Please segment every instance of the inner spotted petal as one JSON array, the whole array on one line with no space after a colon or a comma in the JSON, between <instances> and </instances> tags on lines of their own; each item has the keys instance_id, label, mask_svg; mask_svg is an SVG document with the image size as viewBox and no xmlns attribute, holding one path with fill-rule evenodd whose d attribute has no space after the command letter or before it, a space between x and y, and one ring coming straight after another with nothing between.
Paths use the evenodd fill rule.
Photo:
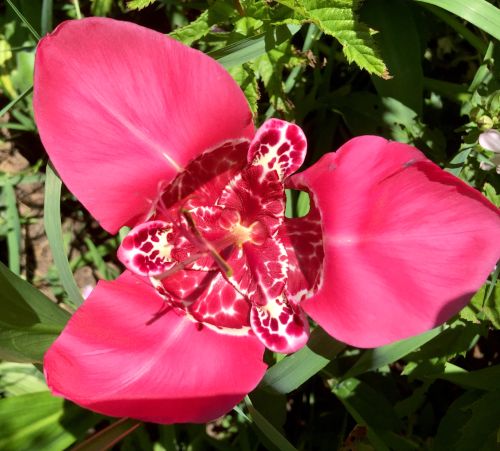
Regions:
<instances>
[{"instance_id":1,"label":"inner spotted petal","mask_svg":"<svg viewBox=\"0 0 500 451\"><path fill-rule=\"evenodd\" d=\"M300 307L287 303L286 298L283 296L270 302L264 306L253 305L250 312L250 323L253 331L266 347L275 352L284 353L292 353L303 347L306 343L309 337L309 325L304 313Z\"/></svg>"},{"instance_id":2,"label":"inner spotted petal","mask_svg":"<svg viewBox=\"0 0 500 451\"><path fill-rule=\"evenodd\" d=\"M322 283L324 253L323 248L323 238L320 213L312 199L309 213L305 217L299 218L285 219L283 226L280 230L279 235L286 248L288 263L288 268L286 294L289 301L296 304L308 298L314 294Z\"/></svg>"},{"instance_id":3,"label":"inner spotted petal","mask_svg":"<svg viewBox=\"0 0 500 451\"><path fill-rule=\"evenodd\" d=\"M305 159L307 148L307 144L305 136L302 130L297 125L277 119L270 119L263 124L257 132L250 146L247 158L249 164L263 167L265 172L275 170L278 174L281 181L299 169Z\"/></svg>"},{"instance_id":4,"label":"inner spotted petal","mask_svg":"<svg viewBox=\"0 0 500 451\"><path fill-rule=\"evenodd\" d=\"M248 333L249 323L249 304L244 297L233 288L218 271L207 271L181 270L166 278L159 280L154 278L150 278L157 291L171 307L177 308L179 312L183 312L189 316L191 320L199 323L201 328L203 324L213 326L223 333L240 335Z\"/></svg>"},{"instance_id":5,"label":"inner spotted petal","mask_svg":"<svg viewBox=\"0 0 500 451\"><path fill-rule=\"evenodd\" d=\"M172 254L174 233L172 224L164 221L151 221L139 225L131 230L122 242L118 250L118 258L128 269L136 274L143 276L154 276L163 273L174 265L171 254Z\"/></svg>"},{"instance_id":6,"label":"inner spotted petal","mask_svg":"<svg viewBox=\"0 0 500 451\"><path fill-rule=\"evenodd\" d=\"M232 270L232 274L227 277L230 283L254 305L265 305L280 297L286 285L288 261L286 250L280 239L275 238L269 238L262 245L258 245L248 242L237 248L229 255L224 255L228 264Z\"/></svg>"}]
</instances>

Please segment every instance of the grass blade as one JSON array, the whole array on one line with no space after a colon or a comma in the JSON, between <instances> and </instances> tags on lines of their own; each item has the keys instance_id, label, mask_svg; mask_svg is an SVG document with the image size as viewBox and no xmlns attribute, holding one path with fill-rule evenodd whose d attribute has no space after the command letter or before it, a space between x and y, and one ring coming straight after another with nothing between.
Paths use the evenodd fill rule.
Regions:
<instances>
[{"instance_id":1,"label":"grass blade","mask_svg":"<svg viewBox=\"0 0 500 451\"><path fill-rule=\"evenodd\" d=\"M444 328L438 327L420 335L406 339L387 345L378 348L366 350L355 364L347 372L342 378L345 379L359 375L365 372L373 370L394 362L398 360L421 346L440 334Z\"/></svg>"},{"instance_id":2,"label":"grass blade","mask_svg":"<svg viewBox=\"0 0 500 451\"><path fill-rule=\"evenodd\" d=\"M75 307L79 306L83 301L82 296L77 286L71 271L67 256L64 249L60 213L60 202L62 182L55 173L50 165L47 165L45 188L44 213L44 224L49 243L53 256L55 265L58 271L61 282L68 295L71 302Z\"/></svg>"},{"instance_id":3,"label":"grass blade","mask_svg":"<svg viewBox=\"0 0 500 451\"><path fill-rule=\"evenodd\" d=\"M52 31L53 25L53 0L43 0L42 6L41 17L41 31L42 37L51 31Z\"/></svg>"},{"instance_id":4,"label":"grass blade","mask_svg":"<svg viewBox=\"0 0 500 451\"><path fill-rule=\"evenodd\" d=\"M21 234L20 221L17 206L14 188L12 184L7 183L3 188L5 206L8 226L7 237L8 255L9 269L14 273L18 275L20 274L20 263L21 241Z\"/></svg>"},{"instance_id":5,"label":"grass blade","mask_svg":"<svg viewBox=\"0 0 500 451\"><path fill-rule=\"evenodd\" d=\"M33 86L31 86L24 91L15 99L11 101L4 107L0 110L0 117L4 115L5 114L20 101L28 95L33 91Z\"/></svg>"},{"instance_id":6,"label":"grass blade","mask_svg":"<svg viewBox=\"0 0 500 451\"><path fill-rule=\"evenodd\" d=\"M245 399L246 404L252 419L255 424L258 428L271 442L278 450L283 451L297 451L294 446L265 418L253 405L248 395Z\"/></svg>"},{"instance_id":7,"label":"grass blade","mask_svg":"<svg viewBox=\"0 0 500 451\"><path fill-rule=\"evenodd\" d=\"M416 0L416 2L430 4L442 8L458 16L476 26L497 39L500 39L500 9L496 8L493 4L489 3L485 0Z\"/></svg>"},{"instance_id":8,"label":"grass blade","mask_svg":"<svg viewBox=\"0 0 500 451\"><path fill-rule=\"evenodd\" d=\"M286 394L296 389L303 383L323 369L334 357L344 349L346 345L336 341L325 333L323 330L318 328L312 332L308 345L298 351L283 359L271 367L266 373L262 382L262 388L269 388L279 393Z\"/></svg>"},{"instance_id":9,"label":"grass blade","mask_svg":"<svg viewBox=\"0 0 500 451\"><path fill-rule=\"evenodd\" d=\"M215 59L227 69L231 67L243 64L264 54L275 46L280 44L291 38L300 28L301 26L291 25L277 27L273 32L270 39L269 33L261 33L255 36L243 39L217 50L207 53L210 56Z\"/></svg>"},{"instance_id":10,"label":"grass blade","mask_svg":"<svg viewBox=\"0 0 500 451\"><path fill-rule=\"evenodd\" d=\"M30 32L37 41L40 40L40 36L38 33L32 26L25 17L17 8L12 2L11 0L7 0L7 2L11 8L12 8L15 13L26 26Z\"/></svg>"},{"instance_id":11,"label":"grass blade","mask_svg":"<svg viewBox=\"0 0 500 451\"><path fill-rule=\"evenodd\" d=\"M122 418L89 438L80 444L72 448L72 451L103 451L109 449L128 435L137 429L142 423L139 421L126 418Z\"/></svg>"}]
</instances>

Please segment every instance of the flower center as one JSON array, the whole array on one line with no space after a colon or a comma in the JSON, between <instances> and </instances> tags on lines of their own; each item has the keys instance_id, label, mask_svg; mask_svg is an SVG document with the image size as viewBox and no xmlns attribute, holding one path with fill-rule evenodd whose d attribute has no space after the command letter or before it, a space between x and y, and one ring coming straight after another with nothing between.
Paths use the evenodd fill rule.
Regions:
<instances>
[{"instance_id":1,"label":"flower center","mask_svg":"<svg viewBox=\"0 0 500 451\"><path fill-rule=\"evenodd\" d=\"M297 126L273 119L260 128L251 144L241 142L227 143L195 160L161 195L151 221L139 225L132 229L119 248L118 256L129 270L148 279L169 307L198 323L200 327L211 327L222 333L249 334L251 329L265 345L276 351L291 352L304 344L308 335L308 324L299 306L288 302L286 291L290 243L284 224L285 197L284 192L284 180L299 167L304 158L306 145L301 131Z\"/></svg>"}]
</instances>

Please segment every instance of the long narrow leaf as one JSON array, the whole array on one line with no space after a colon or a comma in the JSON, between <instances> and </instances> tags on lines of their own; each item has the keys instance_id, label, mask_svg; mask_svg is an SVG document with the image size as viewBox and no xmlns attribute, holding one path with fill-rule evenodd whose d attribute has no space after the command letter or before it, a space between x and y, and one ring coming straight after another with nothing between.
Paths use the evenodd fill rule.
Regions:
<instances>
[{"instance_id":1,"label":"long narrow leaf","mask_svg":"<svg viewBox=\"0 0 500 451\"><path fill-rule=\"evenodd\" d=\"M500 39L500 10L490 3L485 0L414 0L418 2L430 4L444 9L458 16L476 26L497 39Z\"/></svg>"},{"instance_id":2,"label":"long narrow leaf","mask_svg":"<svg viewBox=\"0 0 500 451\"><path fill-rule=\"evenodd\" d=\"M43 0L42 6L41 23L41 32L42 36L52 31L53 23L53 13L52 15L53 7L53 0Z\"/></svg>"},{"instance_id":3,"label":"long narrow leaf","mask_svg":"<svg viewBox=\"0 0 500 451\"><path fill-rule=\"evenodd\" d=\"M245 399L246 404L250 414L255 424L258 428L277 449L281 451L297 451L294 446L265 418L253 405L251 401L248 396Z\"/></svg>"},{"instance_id":4,"label":"long narrow leaf","mask_svg":"<svg viewBox=\"0 0 500 451\"><path fill-rule=\"evenodd\" d=\"M22 279L11 272L0 262L0 359L15 362L27 363L42 362L44 353L62 330L69 317L68 313L60 308L38 290Z\"/></svg>"},{"instance_id":5,"label":"long narrow leaf","mask_svg":"<svg viewBox=\"0 0 500 451\"><path fill-rule=\"evenodd\" d=\"M276 45L278 45L286 40L291 38L300 28L301 26L291 25L277 27L269 40L269 33L261 33L255 36L250 37L231 44L221 49L208 53L208 55L216 59L227 69L242 64L258 57L264 54ZM271 40L272 44L268 44Z\"/></svg>"},{"instance_id":6,"label":"long narrow leaf","mask_svg":"<svg viewBox=\"0 0 500 451\"><path fill-rule=\"evenodd\" d=\"M296 389L303 383L320 371L341 351L345 348L344 344L336 341L330 337L321 329L316 329L311 335L308 345L297 352L285 358L270 368L266 373L262 383L262 388L270 388L279 393L288 393Z\"/></svg>"},{"instance_id":7,"label":"long narrow leaf","mask_svg":"<svg viewBox=\"0 0 500 451\"><path fill-rule=\"evenodd\" d=\"M137 429L142 424L140 421L124 418L113 423L106 428L90 437L80 444L71 449L73 451L104 451L110 448Z\"/></svg>"},{"instance_id":8,"label":"long narrow leaf","mask_svg":"<svg viewBox=\"0 0 500 451\"><path fill-rule=\"evenodd\" d=\"M71 302L74 306L78 306L84 301L71 272L67 256L64 249L60 213L61 180L57 176L49 164L47 164L45 190L44 213L44 223L46 232L57 270L58 269L60 280L68 295Z\"/></svg>"},{"instance_id":9,"label":"long narrow leaf","mask_svg":"<svg viewBox=\"0 0 500 451\"><path fill-rule=\"evenodd\" d=\"M7 237L8 255L9 269L16 274L20 274L20 263L21 241L21 234L19 214L18 213L16 199L14 188L11 184L6 184L3 188L4 199L6 210L6 214L8 226Z\"/></svg>"},{"instance_id":10,"label":"long narrow leaf","mask_svg":"<svg viewBox=\"0 0 500 451\"><path fill-rule=\"evenodd\" d=\"M345 379L359 375L365 372L373 370L394 362L398 360L426 343L438 335L443 331L442 327L438 327L415 337L413 337L374 349L366 350L359 359L344 376Z\"/></svg>"},{"instance_id":11,"label":"long narrow leaf","mask_svg":"<svg viewBox=\"0 0 500 451\"><path fill-rule=\"evenodd\" d=\"M7 2L11 8L12 8L15 13L26 26L30 32L37 41L40 39L40 35L38 33L29 22L26 18L18 9L12 2L11 0L7 0Z\"/></svg>"},{"instance_id":12,"label":"long narrow leaf","mask_svg":"<svg viewBox=\"0 0 500 451\"><path fill-rule=\"evenodd\" d=\"M4 107L0 110L0 117L7 113L8 111L20 101L28 95L33 91L33 86L31 86L24 91L16 98L11 101Z\"/></svg>"}]
</instances>

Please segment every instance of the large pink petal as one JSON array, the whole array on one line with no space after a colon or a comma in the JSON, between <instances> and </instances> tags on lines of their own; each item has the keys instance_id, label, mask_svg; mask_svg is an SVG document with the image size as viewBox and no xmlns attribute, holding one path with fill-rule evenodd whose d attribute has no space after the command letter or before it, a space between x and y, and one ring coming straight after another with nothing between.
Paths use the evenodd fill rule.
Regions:
<instances>
[{"instance_id":1,"label":"large pink petal","mask_svg":"<svg viewBox=\"0 0 500 451\"><path fill-rule=\"evenodd\" d=\"M351 140L336 153L327 155L310 169L295 177L295 183L308 188L322 215L325 259L322 284L316 294L302 304L307 313L336 338L356 346L373 347L420 333L445 321L462 308L484 281L500 256L500 219L498 210L476 191L430 162L417 150L409 146L374 137L367 136Z\"/></svg>"},{"instance_id":2,"label":"large pink petal","mask_svg":"<svg viewBox=\"0 0 500 451\"><path fill-rule=\"evenodd\" d=\"M129 23L102 18L90 18L64 22L51 34L40 41L36 54L34 103L35 115L42 140L57 170L69 188L109 232L114 232L124 225L133 226L148 214L162 184L169 182L198 154L226 140L251 137L253 133L250 110L242 92L226 71L212 59L157 32Z\"/></svg>"},{"instance_id":3,"label":"large pink petal","mask_svg":"<svg viewBox=\"0 0 500 451\"><path fill-rule=\"evenodd\" d=\"M52 391L85 407L111 416L128 417L160 423L189 422L206 422L227 412L258 384L266 368L262 361L264 347L256 337L223 335L207 327L201 327L172 310L166 312L164 303L155 293L152 287L128 273L124 273L116 282L101 282L71 319L63 332L46 354L44 364L48 384Z\"/></svg>"}]
</instances>

